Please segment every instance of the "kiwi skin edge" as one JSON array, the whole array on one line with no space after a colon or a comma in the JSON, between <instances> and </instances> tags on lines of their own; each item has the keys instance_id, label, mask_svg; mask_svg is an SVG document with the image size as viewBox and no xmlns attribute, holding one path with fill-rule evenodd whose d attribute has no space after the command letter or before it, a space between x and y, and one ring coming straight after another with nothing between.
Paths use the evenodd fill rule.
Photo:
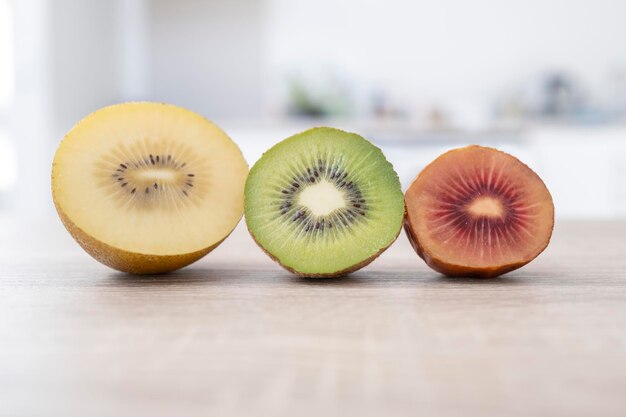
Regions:
<instances>
[{"instance_id":1,"label":"kiwi skin edge","mask_svg":"<svg viewBox=\"0 0 626 417\"><path fill-rule=\"evenodd\" d=\"M99 241L90 236L70 220L60 208L55 204L58 213L65 227L80 246L89 254L101 263L119 271L136 275L155 274L170 272L188 265L198 260L210 252L226 239L228 235L223 239L208 247L195 252L175 255L150 255L126 251L109 245Z\"/></svg>"},{"instance_id":2,"label":"kiwi skin edge","mask_svg":"<svg viewBox=\"0 0 626 417\"><path fill-rule=\"evenodd\" d=\"M372 262L378 257L395 242L400 234L402 228L399 229L394 239L386 246L381 249L370 257L348 268L339 271L328 273L303 273L293 269L281 263L279 259L265 249L256 239L249 227L247 227L249 233L255 242L262 250L265 253L275 262L285 269L299 277L306 278L331 278L342 277L358 270L366 266ZM405 204L405 218L407 212Z\"/></svg>"},{"instance_id":3,"label":"kiwi skin edge","mask_svg":"<svg viewBox=\"0 0 626 417\"><path fill-rule=\"evenodd\" d=\"M448 264L430 256L428 252L422 247L417 239L413 234L406 216L403 225L409 241L416 252L426 263L430 267L434 270L449 277L467 277L490 278L495 277L519 268L529 263L532 259L526 261L499 266L491 268L481 268L479 271L475 268L452 264Z\"/></svg>"}]
</instances>

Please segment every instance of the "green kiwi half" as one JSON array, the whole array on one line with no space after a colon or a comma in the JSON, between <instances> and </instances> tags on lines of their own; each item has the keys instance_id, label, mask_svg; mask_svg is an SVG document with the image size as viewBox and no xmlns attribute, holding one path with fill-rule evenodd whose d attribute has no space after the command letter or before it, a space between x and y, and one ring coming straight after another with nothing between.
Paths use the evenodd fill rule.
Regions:
<instances>
[{"instance_id":1,"label":"green kiwi half","mask_svg":"<svg viewBox=\"0 0 626 417\"><path fill-rule=\"evenodd\" d=\"M403 196L398 176L379 148L358 135L331 128L322 127L308 130L280 142L264 154L251 170L245 185L244 207L247 226L252 236L265 252L287 269L299 275L316 277L337 276L351 272L368 264L387 248L397 237L401 229L405 210Z\"/></svg>"}]
</instances>

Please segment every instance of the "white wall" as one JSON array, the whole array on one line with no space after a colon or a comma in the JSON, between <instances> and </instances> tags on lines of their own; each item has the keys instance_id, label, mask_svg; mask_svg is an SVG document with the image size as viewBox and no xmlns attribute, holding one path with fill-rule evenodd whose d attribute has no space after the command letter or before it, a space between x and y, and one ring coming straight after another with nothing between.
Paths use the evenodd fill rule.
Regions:
<instances>
[{"instance_id":1,"label":"white wall","mask_svg":"<svg viewBox=\"0 0 626 417\"><path fill-rule=\"evenodd\" d=\"M344 73L360 89L365 85L384 86L399 96L419 101L431 100L462 105L483 105L503 87L531 76L542 70L560 69L571 70L590 86L596 83L615 67L626 69L626 1L622 0L416 0L318 0L314 2L294 0L269 0L268 42L269 64L272 70L284 73L294 68L312 71L336 71Z\"/></svg>"},{"instance_id":2,"label":"white wall","mask_svg":"<svg viewBox=\"0 0 626 417\"><path fill-rule=\"evenodd\" d=\"M51 76L52 118L61 133L65 132L87 114L101 107L117 102L121 94L121 71L120 54L118 50L118 37L123 36L119 13L119 0L112 1L90 0L53 0L50 5L50 31L49 35L51 64L50 71Z\"/></svg>"},{"instance_id":3,"label":"white wall","mask_svg":"<svg viewBox=\"0 0 626 417\"><path fill-rule=\"evenodd\" d=\"M191 108L215 120L227 118L257 118L262 114L265 46L263 26L263 0L204 1L200 0L152 0L149 4L149 57L148 70L150 99L169 102Z\"/></svg>"}]
</instances>

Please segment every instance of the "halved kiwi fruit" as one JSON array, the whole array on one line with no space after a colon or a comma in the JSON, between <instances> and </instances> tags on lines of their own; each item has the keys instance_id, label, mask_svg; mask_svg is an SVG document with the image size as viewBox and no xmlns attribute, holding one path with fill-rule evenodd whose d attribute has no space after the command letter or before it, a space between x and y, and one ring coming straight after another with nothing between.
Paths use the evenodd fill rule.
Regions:
<instances>
[{"instance_id":1,"label":"halved kiwi fruit","mask_svg":"<svg viewBox=\"0 0 626 417\"><path fill-rule=\"evenodd\" d=\"M448 276L467 276L492 277L517 269L537 257L548 245L554 225L554 207L550 193L538 175L516 158L498 150L474 145L450 151L442 155L426 167L416 178L405 193L407 212L405 230L414 248L430 267Z\"/></svg>"},{"instance_id":2,"label":"halved kiwi fruit","mask_svg":"<svg viewBox=\"0 0 626 417\"><path fill-rule=\"evenodd\" d=\"M158 103L139 102L120 104L101 109L84 118L66 135L55 155L52 170L52 189L54 202L60 217L67 229L82 247L97 260L117 270L138 274L166 272L188 265L212 250L233 230L243 214L243 190L248 167L238 147L221 129L198 114L176 106Z\"/></svg>"},{"instance_id":3,"label":"halved kiwi fruit","mask_svg":"<svg viewBox=\"0 0 626 417\"><path fill-rule=\"evenodd\" d=\"M399 179L392 166L377 147L358 135L331 128L314 128L291 137L277 144L264 154L251 170L245 186L245 211L247 226L252 236L265 252L287 269L301 276L322 277L343 275L365 266L386 249L397 237L402 227L404 204Z\"/></svg>"}]
</instances>

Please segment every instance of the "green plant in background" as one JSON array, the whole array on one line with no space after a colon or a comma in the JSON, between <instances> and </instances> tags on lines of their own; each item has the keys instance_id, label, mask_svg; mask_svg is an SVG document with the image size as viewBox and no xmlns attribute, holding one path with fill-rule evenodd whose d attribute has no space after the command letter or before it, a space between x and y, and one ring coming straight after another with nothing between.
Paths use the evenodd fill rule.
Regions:
<instances>
[{"instance_id":1,"label":"green plant in background","mask_svg":"<svg viewBox=\"0 0 626 417\"><path fill-rule=\"evenodd\" d=\"M337 116L347 116L352 114L352 101L348 86L336 76L327 76L319 80L310 80L299 74L287 77L287 112L291 115L318 118Z\"/></svg>"}]
</instances>

